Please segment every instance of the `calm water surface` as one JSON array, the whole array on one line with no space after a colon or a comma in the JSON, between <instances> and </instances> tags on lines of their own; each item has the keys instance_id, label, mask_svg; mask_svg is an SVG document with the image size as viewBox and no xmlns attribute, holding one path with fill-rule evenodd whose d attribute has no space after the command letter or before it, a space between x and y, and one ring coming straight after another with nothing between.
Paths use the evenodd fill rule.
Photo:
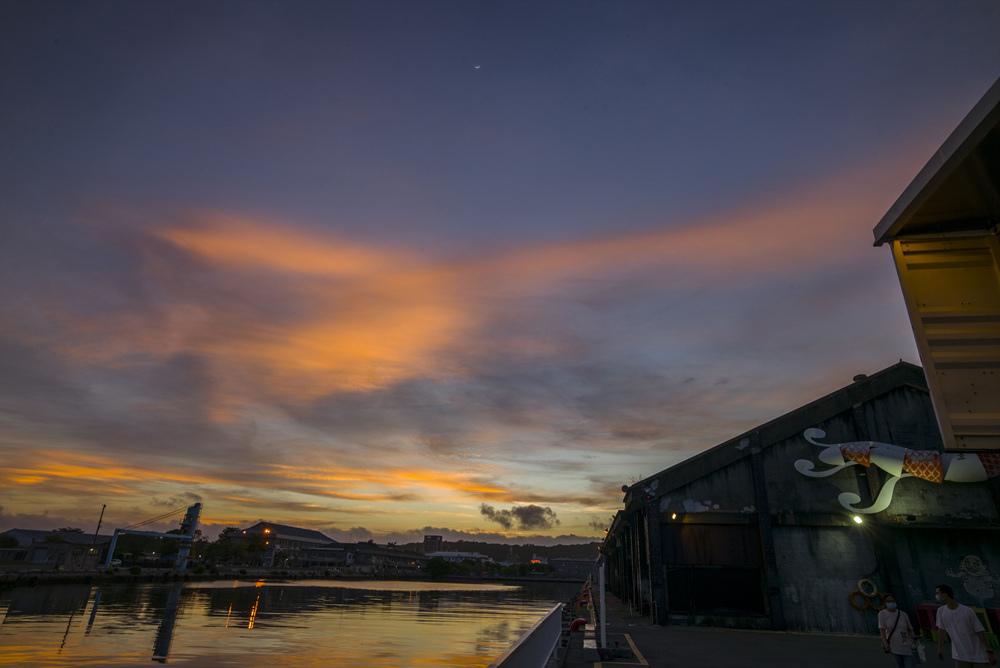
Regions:
<instances>
[{"instance_id":1,"label":"calm water surface","mask_svg":"<svg viewBox=\"0 0 1000 668\"><path fill-rule=\"evenodd\" d=\"M49 666L149 666L151 661L193 666L486 666L558 602L564 602L580 589L578 584L534 583L526 586L374 581L352 582L263 580L97 586L73 585L27 587L0 592L0 665Z\"/></svg>"}]
</instances>

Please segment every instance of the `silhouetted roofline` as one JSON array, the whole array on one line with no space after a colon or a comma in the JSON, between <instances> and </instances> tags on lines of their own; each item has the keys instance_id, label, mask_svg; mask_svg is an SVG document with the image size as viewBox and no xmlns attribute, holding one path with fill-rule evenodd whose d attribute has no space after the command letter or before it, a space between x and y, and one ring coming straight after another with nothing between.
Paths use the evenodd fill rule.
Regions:
<instances>
[{"instance_id":1,"label":"silhouetted roofline","mask_svg":"<svg viewBox=\"0 0 1000 668\"><path fill-rule=\"evenodd\" d=\"M92 542L101 543L110 541L112 536L99 534L95 539L94 534L86 533L33 529L21 529L16 527L0 533L18 532L34 541L41 540L56 534L66 542L78 544L89 544Z\"/></svg>"},{"instance_id":2,"label":"silhouetted roofline","mask_svg":"<svg viewBox=\"0 0 1000 668\"><path fill-rule=\"evenodd\" d=\"M925 376L922 367L901 361L870 376L866 376L842 388L758 426L631 485L625 495L624 502L626 509L633 503L662 495L751 455L750 435L759 432L761 448L791 437L835 414L850 410L856 403L874 398L902 386L911 386L928 393ZM643 493L655 479L660 482L654 495ZM637 491L643 495L632 498Z\"/></svg>"},{"instance_id":3,"label":"silhouetted roofline","mask_svg":"<svg viewBox=\"0 0 1000 668\"><path fill-rule=\"evenodd\" d=\"M291 526L268 521L262 521L256 523L246 530L249 530L259 526L265 526L272 529L280 536L294 538L301 538L313 540L320 540L332 543L338 542L318 531Z\"/></svg>"}]
</instances>

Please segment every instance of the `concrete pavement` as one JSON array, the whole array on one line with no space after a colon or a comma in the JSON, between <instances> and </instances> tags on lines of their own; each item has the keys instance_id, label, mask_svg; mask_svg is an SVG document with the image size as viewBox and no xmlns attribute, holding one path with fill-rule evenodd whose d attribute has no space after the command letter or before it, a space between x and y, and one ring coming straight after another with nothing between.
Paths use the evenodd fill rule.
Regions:
<instances>
[{"instance_id":1,"label":"concrete pavement","mask_svg":"<svg viewBox=\"0 0 1000 668\"><path fill-rule=\"evenodd\" d=\"M569 645L561 660L562 668L624 668L629 666L716 668L774 668L778 666L807 666L814 668L893 668L893 660L882 651L878 637L850 635L726 629L675 625L657 626L651 624L649 618L633 615L627 606L613 596L607 595L608 616L607 647L634 650L632 658L617 658L601 661L587 660L583 650L584 632L571 632ZM943 667L951 664L939 662L934 652L936 648L928 645L928 664Z\"/></svg>"}]
</instances>

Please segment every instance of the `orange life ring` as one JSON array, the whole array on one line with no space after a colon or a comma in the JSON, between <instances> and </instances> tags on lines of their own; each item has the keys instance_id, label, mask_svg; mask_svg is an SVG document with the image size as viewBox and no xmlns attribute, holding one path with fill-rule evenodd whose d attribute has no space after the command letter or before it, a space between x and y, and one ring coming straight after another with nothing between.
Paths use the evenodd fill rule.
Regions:
<instances>
[{"instance_id":1,"label":"orange life ring","mask_svg":"<svg viewBox=\"0 0 1000 668\"><path fill-rule=\"evenodd\" d=\"M582 618L577 618L571 623L570 627L570 631L573 632L578 630L582 627L586 627L586 619Z\"/></svg>"},{"instance_id":2,"label":"orange life ring","mask_svg":"<svg viewBox=\"0 0 1000 668\"><path fill-rule=\"evenodd\" d=\"M849 601L852 607L857 610L862 611L869 606L869 601L867 597L859 590L853 590L849 596ZM860 605L856 604L854 600L856 595L861 596L864 604Z\"/></svg>"},{"instance_id":3,"label":"orange life ring","mask_svg":"<svg viewBox=\"0 0 1000 668\"><path fill-rule=\"evenodd\" d=\"M879 593L877 587L873 581L869 579L862 579L858 581L858 590L863 596L870 597L877 595ZM870 586L871 592L867 591L866 585Z\"/></svg>"}]
</instances>

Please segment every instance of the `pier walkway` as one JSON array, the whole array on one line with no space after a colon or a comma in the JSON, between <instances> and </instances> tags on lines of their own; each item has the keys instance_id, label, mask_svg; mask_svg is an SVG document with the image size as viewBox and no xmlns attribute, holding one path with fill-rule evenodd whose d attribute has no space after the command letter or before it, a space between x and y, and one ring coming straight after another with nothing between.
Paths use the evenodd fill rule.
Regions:
<instances>
[{"instance_id":1,"label":"pier walkway","mask_svg":"<svg viewBox=\"0 0 1000 668\"><path fill-rule=\"evenodd\" d=\"M608 593L606 600L608 611L607 643L609 647L629 648L635 650L635 658L619 658L601 661L585 661L583 648L584 632L570 633L570 645L561 658L561 668L625 668L629 666L650 666L654 668L773 668L777 666L808 666L812 668L886 668L893 665L892 659L883 653L877 636L743 630L674 625L666 626L651 625L649 618L633 615L625 604ZM935 655L936 647L927 644L928 663L940 664Z\"/></svg>"}]
</instances>

